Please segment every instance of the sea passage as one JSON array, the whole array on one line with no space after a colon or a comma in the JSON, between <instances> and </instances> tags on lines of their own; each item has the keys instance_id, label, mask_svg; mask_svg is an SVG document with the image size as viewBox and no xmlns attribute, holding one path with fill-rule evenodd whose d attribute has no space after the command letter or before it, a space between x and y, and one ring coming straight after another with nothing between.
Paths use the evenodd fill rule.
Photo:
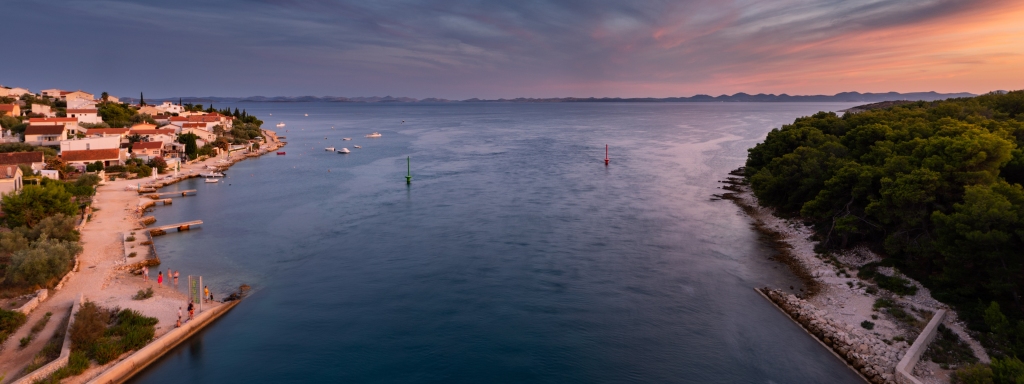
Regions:
<instances>
[{"instance_id":1,"label":"sea passage","mask_svg":"<svg viewBox=\"0 0 1024 384\"><path fill-rule=\"evenodd\" d=\"M197 178L167 188L199 191L153 212L162 224L202 218L203 228L156 238L156 247L166 268L202 276L218 298L243 283L250 284L255 292L229 314L134 378L136 383L276 383L299 382L404 383L861 383L860 379L751 288L800 286L759 240L750 220L730 201L712 201L728 172L744 164L746 152L773 128L819 111L837 111L853 104L785 103L550 103L354 104L344 103L240 103L214 106L244 109L287 138L286 155L247 160L232 167L220 184L207 184ZM412 185L405 185L406 156L411 157ZM348 155L325 151L325 147L350 148ZM605 144L610 146L610 166L604 166ZM376 130L382 138L363 138Z\"/></svg>"}]
</instances>

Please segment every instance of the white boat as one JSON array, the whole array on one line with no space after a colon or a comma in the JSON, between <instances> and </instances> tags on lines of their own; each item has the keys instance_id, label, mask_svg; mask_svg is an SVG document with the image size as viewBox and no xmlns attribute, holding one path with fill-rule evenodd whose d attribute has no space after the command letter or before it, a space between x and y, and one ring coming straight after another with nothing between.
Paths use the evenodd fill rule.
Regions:
<instances>
[{"instance_id":1,"label":"white boat","mask_svg":"<svg viewBox=\"0 0 1024 384\"><path fill-rule=\"evenodd\" d=\"M215 178L206 178L205 181L205 183L218 183L219 180Z\"/></svg>"},{"instance_id":2,"label":"white boat","mask_svg":"<svg viewBox=\"0 0 1024 384\"><path fill-rule=\"evenodd\" d=\"M349 138L344 138L341 140L345 141L349 141L353 139Z\"/></svg>"},{"instance_id":3,"label":"white boat","mask_svg":"<svg viewBox=\"0 0 1024 384\"><path fill-rule=\"evenodd\" d=\"M339 150L337 150L337 153L343 154L347 154L351 152L350 151L348 148L342 148Z\"/></svg>"},{"instance_id":4,"label":"white boat","mask_svg":"<svg viewBox=\"0 0 1024 384\"><path fill-rule=\"evenodd\" d=\"M367 138L379 138L383 135L379 134L381 133L375 132L371 134L364 136Z\"/></svg>"},{"instance_id":5,"label":"white boat","mask_svg":"<svg viewBox=\"0 0 1024 384\"><path fill-rule=\"evenodd\" d=\"M361 148L361 146L357 145L356 145L353 147L357 149Z\"/></svg>"},{"instance_id":6,"label":"white boat","mask_svg":"<svg viewBox=\"0 0 1024 384\"><path fill-rule=\"evenodd\" d=\"M281 127L285 127L285 123L281 122L277 124L276 123L276 127L280 128Z\"/></svg>"},{"instance_id":7,"label":"white boat","mask_svg":"<svg viewBox=\"0 0 1024 384\"><path fill-rule=\"evenodd\" d=\"M325 151L335 151L335 147L327 147L326 146Z\"/></svg>"},{"instance_id":8,"label":"white boat","mask_svg":"<svg viewBox=\"0 0 1024 384\"><path fill-rule=\"evenodd\" d=\"M224 177L224 174L217 172L211 172L207 173L200 173L200 176L208 178L211 178Z\"/></svg>"},{"instance_id":9,"label":"white boat","mask_svg":"<svg viewBox=\"0 0 1024 384\"><path fill-rule=\"evenodd\" d=\"M308 113L306 114L303 115L307 117L308 117Z\"/></svg>"}]
</instances>

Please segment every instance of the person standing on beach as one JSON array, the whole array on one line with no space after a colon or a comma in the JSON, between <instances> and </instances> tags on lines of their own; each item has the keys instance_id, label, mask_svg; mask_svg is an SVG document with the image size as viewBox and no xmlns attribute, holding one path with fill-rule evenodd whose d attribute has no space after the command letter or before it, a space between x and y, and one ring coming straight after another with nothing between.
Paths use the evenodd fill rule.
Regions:
<instances>
[{"instance_id":1,"label":"person standing on beach","mask_svg":"<svg viewBox=\"0 0 1024 384\"><path fill-rule=\"evenodd\" d=\"M204 297L203 295L204 302L205 302L209 301L206 299L209 297L211 297L210 292L208 288L208 286L204 286ZM209 299L212 300L212 299L213 298Z\"/></svg>"},{"instance_id":2,"label":"person standing on beach","mask_svg":"<svg viewBox=\"0 0 1024 384\"><path fill-rule=\"evenodd\" d=\"M144 281L148 281L148 268L147 266L143 266L142 269L142 274L144 278Z\"/></svg>"},{"instance_id":3,"label":"person standing on beach","mask_svg":"<svg viewBox=\"0 0 1024 384\"><path fill-rule=\"evenodd\" d=\"M157 280L159 288L160 287L162 287L163 277L162 271L159 271Z\"/></svg>"},{"instance_id":4,"label":"person standing on beach","mask_svg":"<svg viewBox=\"0 0 1024 384\"><path fill-rule=\"evenodd\" d=\"M188 307L188 316L189 321L193 320L194 316L194 306L192 302L190 300Z\"/></svg>"},{"instance_id":5,"label":"person standing on beach","mask_svg":"<svg viewBox=\"0 0 1024 384\"><path fill-rule=\"evenodd\" d=\"M178 284L178 280L180 275L180 271L175 271L173 277L175 286L179 285Z\"/></svg>"}]
</instances>

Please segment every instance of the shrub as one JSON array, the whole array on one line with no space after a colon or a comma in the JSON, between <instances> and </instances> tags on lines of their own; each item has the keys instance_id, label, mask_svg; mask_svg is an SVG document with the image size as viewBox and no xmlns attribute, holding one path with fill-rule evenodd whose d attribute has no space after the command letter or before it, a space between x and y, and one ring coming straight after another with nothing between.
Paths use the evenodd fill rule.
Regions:
<instances>
[{"instance_id":1,"label":"shrub","mask_svg":"<svg viewBox=\"0 0 1024 384\"><path fill-rule=\"evenodd\" d=\"M125 239L128 242L132 242L136 240L136 238L134 236L130 236Z\"/></svg>"},{"instance_id":2,"label":"shrub","mask_svg":"<svg viewBox=\"0 0 1024 384\"><path fill-rule=\"evenodd\" d=\"M137 252L132 252L128 254L129 259L130 258L133 258L137 256Z\"/></svg>"},{"instance_id":3,"label":"shrub","mask_svg":"<svg viewBox=\"0 0 1024 384\"><path fill-rule=\"evenodd\" d=\"M33 326L30 330L31 333L37 333L41 332L52 316L52 312L47 312L44 317L38 320Z\"/></svg>"},{"instance_id":4,"label":"shrub","mask_svg":"<svg viewBox=\"0 0 1024 384\"><path fill-rule=\"evenodd\" d=\"M102 365L107 363L118 357L122 352L121 346L119 345L118 341L108 337L102 337L93 344L90 350L91 356L98 364Z\"/></svg>"},{"instance_id":5,"label":"shrub","mask_svg":"<svg viewBox=\"0 0 1024 384\"><path fill-rule=\"evenodd\" d=\"M1024 383L1024 362L1015 357L1006 357L1008 358L1000 359L996 358L992 360L990 367L996 384L1011 384Z\"/></svg>"},{"instance_id":6,"label":"shrub","mask_svg":"<svg viewBox=\"0 0 1024 384\"><path fill-rule=\"evenodd\" d=\"M82 250L79 244L66 241L51 239L40 239L33 248L22 250L12 255L11 263L8 267L5 275L5 282L13 284L41 286L52 280L60 278L71 269L74 257Z\"/></svg>"},{"instance_id":7,"label":"shrub","mask_svg":"<svg viewBox=\"0 0 1024 384\"><path fill-rule=\"evenodd\" d=\"M145 290L139 290L136 295L132 296L134 300L144 300L153 297L154 293L152 287L149 287Z\"/></svg>"},{"instance_id":8,"label":"shrub","mask_svg":"<svg viewBox=\"0 0 1024 384\"><path fill-rule=\"evenodd\" d=\"M0 344L4 341L15 331L27 321L27 317L23 314L19 312L0 309Z\"/></svg>"},{"instance_id":9,"label":"shrub","mask_svg":"<svg viewBox=\"0 0 1024 384\"><path fill-rule=\"evenodd\" d=\"M973 364L956 370L951 376L951 383L956 384L995 384L992 370L987 366L983 364Z\"/></svg>"},{"instance_id":10,"label":"shrub","mask_svg":"<svg viewBox=\"0 0 1024 384\"><path fill-rule=\"evenodd\" d=\"M19 342L20 347L23 348L27 346L33 339L33 335L31 334L20 339Z\"/></svg>"},{"instance_id":11,"label":"shrub","mask_svg":"<svg viewBox=\"0 0 1024 384\"><path fill-rule=\"evenodd\" d=\"M70 331L70 337L73 350L87 350L103 336L110 319L110 315L108 311L99 307L93 302L88 301L83 303L79 310L75 315L75 320L71 326Z\"/></svg>"},{"instance_id":12,"label":"shrub","mask_svg":"<svg viewBox=\"0 0 1024 384\"><path fill-rule=\"evenodd\" d=\"M875 324L873 322L865 320L861 324L862 327L868 330L872 330L873 329Z\"/></svg>"}]
</instances>

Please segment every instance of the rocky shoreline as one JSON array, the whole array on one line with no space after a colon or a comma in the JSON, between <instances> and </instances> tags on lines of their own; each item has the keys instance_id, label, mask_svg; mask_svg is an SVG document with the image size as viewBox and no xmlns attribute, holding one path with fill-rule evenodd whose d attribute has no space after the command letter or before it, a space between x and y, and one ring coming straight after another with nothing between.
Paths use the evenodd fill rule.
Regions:
<instances>
[{"instance_id":1,"label":"rocky shoreline","mask_svg":"<svg viewBox=\"0 0 1024 384\"><path fill-rule=\"evenodd\" d=\"M957 335L983 363L988 361L988 356L978 342L967 333L964 325L957 321L955 313L932 297L926 287L891 268L874 266L883 258L864 247L846 251L824 254L815 252L814 232L798 218L781 218L774 211L761 206L742 177L742 170L736 170L725 183L726 192L715 197L733 201L751 218L754 226L779 254L773 258L788 266L805 284L805 289L779 287L758 289L761 293L869 381L875 383L897 383L895 368L932 317L939 309L946 312L941 324ZM924 383L947 383L950 369L945 369L923 357L912 369L917 380ZM881 288L870 278L861 279L858 272L869 268L875 273L904 280L915 289L914 293L896 294Z\"/></svg>"},{"instance_id":2,"label":"rocky shoreline","mask_svg":"<svg viewBox=\"0 0 1024 384\"><path fill-rule=\"evenodd\" d=\"M811 334L822 342L872 383L895 383L895 368L910 346L905 341L889 345L855 327L832 318L827 311L819 309L812 304L791 294L769 288L761 288L757 290L774 303Z\"/></svg>"}]
</instances>

